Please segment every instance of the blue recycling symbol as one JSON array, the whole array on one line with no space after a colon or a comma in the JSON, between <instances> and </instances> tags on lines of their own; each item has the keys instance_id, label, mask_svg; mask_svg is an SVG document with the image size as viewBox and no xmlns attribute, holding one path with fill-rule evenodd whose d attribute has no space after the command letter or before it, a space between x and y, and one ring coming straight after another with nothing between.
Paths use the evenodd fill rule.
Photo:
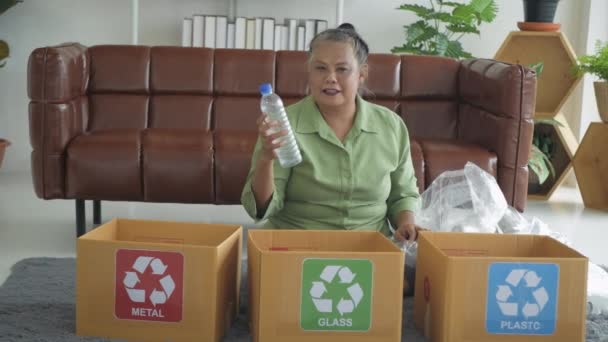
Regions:
<instances>
[{"instance_id":1,"label":"blue recycling symbol","mask_svg":"<svg viewBox=\"0 0 608 342\"><path fill-rule=\"evenodd\" d=\"M559 265L544 263L492 263L489 268L488 287L486 306L486 329L488 333L497 334L543 335L551 335L555 330L557 315L557 293L559 274Z\"/></svg>"}]
</instances>

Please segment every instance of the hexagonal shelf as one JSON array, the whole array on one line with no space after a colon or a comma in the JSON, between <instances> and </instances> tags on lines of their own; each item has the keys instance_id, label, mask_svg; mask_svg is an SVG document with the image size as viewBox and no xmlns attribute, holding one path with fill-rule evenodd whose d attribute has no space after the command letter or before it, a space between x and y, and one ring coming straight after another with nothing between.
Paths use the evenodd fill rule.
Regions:
<instances>
[{"instance_id":1,"label":"hexagonal shelf","mask_svg":"<svg viewBox=\"0 0 608 342\"><path fill-rule=\"evenodd\" d=\"M584 136L574 158L573 163L576 177L578 182L582 197L586 207L608 211L608 151L605 146L608 146L608 123L591 123Z\"/></svg>"},{"instance_id":2,"label":"hexagonal shelf","mask_svg":"<svg viewBox=\"0 0 608 342\"><path fill-rule=\"evenodd\" d=\"M572 167L571 161L578 146L577 140L569 127L565 118L561 112L554 119L563 126L540 123L535 124L535 131L548 136L554 144L550 155L550 159L555 169L555 177L550 176L541 186L535 176L530 170L529 176L528 195L529 199L544 200L549 199L557 188L564 182Z\"/></svg>"},{"instance_id":3,"label":"hexagonal shelf","mask_svg":"<svg viewBox=\"0 0 608 342\"><path fill-rule=\"evenodd\" d=\"M516 31L510 33L499 49L494 58L501 61L529 66L539 62L544 62L543 72L538 79L535 117L553 117L558 114L569 95L580 81L580 77L576 77L572 72L572 68L576 63L576 56L569 42L562 32L536 32Z\"/></svg>"}]
</instances>

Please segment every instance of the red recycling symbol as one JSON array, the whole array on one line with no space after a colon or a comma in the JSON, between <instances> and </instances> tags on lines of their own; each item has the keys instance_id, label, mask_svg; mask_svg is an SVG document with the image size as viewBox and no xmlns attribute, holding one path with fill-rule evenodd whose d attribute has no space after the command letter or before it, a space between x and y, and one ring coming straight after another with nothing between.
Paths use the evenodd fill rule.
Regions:
<instances>
[{"instance_id":1,"label":"red recycling symbol","mask_svg":"<svg viewBox=\"0 0 608 342\"><path fill-rule=\"evenodd\" d=\"M116 252L116 266L115 313L117 318L126 319L175 322L181 321L183 296L183 255L175 252L136 250L121 249Z\"/></svg>"}]
</instances>

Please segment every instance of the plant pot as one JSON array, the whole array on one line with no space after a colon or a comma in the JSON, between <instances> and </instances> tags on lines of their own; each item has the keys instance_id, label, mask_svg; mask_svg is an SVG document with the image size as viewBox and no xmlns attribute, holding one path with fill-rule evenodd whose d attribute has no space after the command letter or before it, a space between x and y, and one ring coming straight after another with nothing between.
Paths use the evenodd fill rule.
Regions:
<instances>
[{"instance_id":1,"label":"plant pot","mask_svg":"<svg viewBox=\"0 0 608 342\"><path fill-rule=\"evenodd\" d=\"M3 159L5 154L5 150L10 144L10 142L4 139L1 139L0 137L0 168L2 165Z\"/></svg>"},{"instance_id":2,"label":"plant pot","mask_svg":"<svg viewBox=\"0 0 608 342\"><path fill-rule=\"evenodd\" d=\"M604 123L608 123L608 82L604 81L599 82L594 82L594 86L596 101L598 107L598 111L601 119Z\"/></svg>"},{"instance_id":3,"label":"plant pot","mask_svg":"<svg viewBox=\"0 0 608 342\"><path fill-rule=\"evenodd\" d=\"M526 22L539 22L552 23L554 19L559 0L524 0L524 18Z\"/></svg>"}]
</instances>

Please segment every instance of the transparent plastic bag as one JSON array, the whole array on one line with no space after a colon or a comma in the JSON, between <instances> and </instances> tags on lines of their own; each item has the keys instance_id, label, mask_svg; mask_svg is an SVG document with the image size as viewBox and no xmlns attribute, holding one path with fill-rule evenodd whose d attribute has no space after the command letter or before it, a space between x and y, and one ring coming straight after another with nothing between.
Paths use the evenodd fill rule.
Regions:
<instances>
[{"instance_id":1,"label":"transparent plastic bag","mask_svg":"<svg viewBox=\"0 0 608 342\"><path fill-rule=\"evenodd\" d=\"M416 265L417 249L417 241L398 241L394 236L390 239L404 252L405 259L404 282L404 296L411 296L414 294L415 282Z\"/></svg>"},{"instance_id":2,"label":"transparent plastic bag","mask_svg":"<svg viewBox=\"0 0 608 342\"><path fill-rule=\"evenodd\" d=\"M503 194L493 176L489 174L474 164L469 162L463 170L447 171L441 174L421 196L421 207L415 214L416 225L433 231L450 232L471 232L542 235L549 236L568 246L572 246L571 242L563 235L550 229L546 224L536 217L528 219L512 207L508 206ZM595 264L589 262L588 281L588 313L603 314L608 314L608 272ZM417 250L417 242L407 243L399 242L393 236L393 240L405 253L405 270L404 279L410 286L404 291L407 296L413 294L415 281Z\"/></svg>"},{"instance_id":3,"label":"transparent plastic bag","mask_svg":"<svg viewBox=\"0 0 608 342\"><path fill-rule=\"evenodd\" d=\"M469 161L462 170L448 171L441 174L421 196L421 207L415 216L417 225L434 231L451 232L478 232L493 233L497 231L497 225L508 208L507 203L494 177Z\"/></svg>"}]
</instances>

